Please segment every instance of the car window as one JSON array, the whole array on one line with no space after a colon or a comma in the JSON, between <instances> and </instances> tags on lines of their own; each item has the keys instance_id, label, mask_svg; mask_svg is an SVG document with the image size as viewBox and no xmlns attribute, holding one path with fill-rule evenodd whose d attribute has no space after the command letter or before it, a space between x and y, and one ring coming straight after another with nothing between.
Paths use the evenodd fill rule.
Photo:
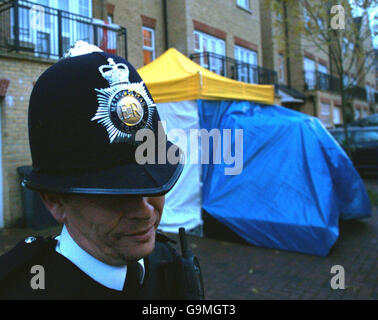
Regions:
<instances>
[{"instance_id":1,"label":"car window","mask_svg":"<svg viewBox=\"0 0 378 320\"><path fill-rule=\"evenodd\" d=\"M332 132L333 137L340 143L342 143L344 139L345 136L343 132Z\"/></svg>"},{"instance_id":2,"label":"car window","mask_svg":"<svg viewBox=\"0 0 378 320\"><path fill-rule=\"evenodd\" d=\"M374 142L378 142L378 131L356 131L354 135L354 142L357 143Z\"/></svg>"},{"instance_id":3,"label":"car window","mask_svg":"<svg viewBox=\"0 0 378 320\"><path fill-rule=\"evenodd\" d=\"M374 114L361 119L355 121L351 123L352 125L357 126L378 126L378 114Z\"/></svg>"},{"instance_id":4,"label":"car window","mask_svg":"<svg viewBox=\"0 0 378 320\"><path fill-rule=\"evenodd\" d=\"M339 131L337 132L331 132L331 133L335 139L336 139L339 144L343 144L343 143L345 139L345 135L343 131ZM351 134L349 131L348 134L349 138L351 138Z\"/></svg>"},{"instance_id":5,"label":"car window","mask_svg":"<svg viewBox=\"0 0 378 320\"><path fill-rule=\"evenodd\" d=\"M369 116L367 120L367 124L372 126L374 125L378 125L378 115L371 115L373 116Z\"/></svg>"}]
</instances>

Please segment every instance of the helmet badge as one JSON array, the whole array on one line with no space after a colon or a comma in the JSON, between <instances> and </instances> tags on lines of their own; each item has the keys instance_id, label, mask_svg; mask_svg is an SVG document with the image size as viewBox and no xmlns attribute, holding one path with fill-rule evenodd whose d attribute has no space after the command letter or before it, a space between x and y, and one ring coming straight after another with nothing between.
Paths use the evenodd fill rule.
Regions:
<instances>
[{"instance_id":1,"label":"helmet badge","mask_svg":"<svg viewBox=\"0 0 378 320\"><path fill-rule=\"evenodd\" d=\"M95 115L90 121L95 120L106 128L109 136L110 143L126 142L135 143L133 137L139 129L149 128L152 129L152 116L156 106L148 95L143 81L135 83L129 83L129 70L126 64L120 63L116 64L112 58L108 58L108 65L103 65L99 67L99 71L103 77L107 80L110 86L102 89L95 89L99 106Z\"/></svg>"}]
</instances>

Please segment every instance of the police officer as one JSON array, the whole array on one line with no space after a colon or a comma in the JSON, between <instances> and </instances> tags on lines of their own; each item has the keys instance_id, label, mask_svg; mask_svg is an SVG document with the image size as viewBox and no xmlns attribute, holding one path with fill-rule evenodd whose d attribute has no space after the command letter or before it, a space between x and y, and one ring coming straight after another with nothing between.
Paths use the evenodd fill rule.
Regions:
<instances>
[{"instance_id":1,"label":"police officer","mask_svg":"<svg viewBox=\"0 0 378 320\"><path fill-rule=\"evenodd\" d=\"M165 141L159 141L158 128L160 119L151 95L134 67L121 57L104 52L96 47L80 41L69 52L66 57L47 69L36 82L30 98L29 113L29 136L33 168L23 181L24 186L39 192L43 203L57 221L64 224L60 236L45 239L30 237L21 242L13 249L0 258L0 298L7 299L175 299L196 298L196 294L189 288L193 283L188 271L200 278L198 262L191 268L169 243L170 239L157 232L164 205L164 196L174 185L182 172L182 162L160 164L156 162L139 164L137 151L142 141L136 137L139 130L150 130L154 135L153 145L149 145L155 154L176 147L163 136ZM176 148L176 156L181 157L180 149Z\"/></svg>"}]
</instances>

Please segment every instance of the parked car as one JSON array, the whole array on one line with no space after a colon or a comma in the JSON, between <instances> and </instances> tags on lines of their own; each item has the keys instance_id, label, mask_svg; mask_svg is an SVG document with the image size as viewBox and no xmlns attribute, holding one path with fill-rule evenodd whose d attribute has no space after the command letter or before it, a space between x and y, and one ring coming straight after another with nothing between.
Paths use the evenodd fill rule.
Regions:
<instances>
[{"instance_id":1,"label":"parked car","mask_svg":"<svg viewBox=\"0 0 378 320\"><path fill-rule=\"evenodd\" d=\"M356 127L349 126L348 131L349 141L351 146L352 160L357 170L361 173L371 173L378 174L378 126ZM341 146L344 147L345 136L343 128L338 128L336 129L330 129L329 131Z\"/></svg>"},{"instance_id":2,"label":"parked car","mask_svg":"<svg viewBox=\"0 0 378 320\"><path fill-rule=\"evenodd\" d=\"M378 113L376 113L355 121L350 124L352 126L363 126L361 127L370 126L378 126Z\"/></svg>"}]
</instances>

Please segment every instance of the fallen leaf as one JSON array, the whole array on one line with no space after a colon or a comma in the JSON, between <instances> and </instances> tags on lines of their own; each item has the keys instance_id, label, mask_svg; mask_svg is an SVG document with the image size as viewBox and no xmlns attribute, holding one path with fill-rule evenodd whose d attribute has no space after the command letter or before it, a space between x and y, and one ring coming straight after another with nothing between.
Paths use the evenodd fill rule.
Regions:
<instances>
[{"instance_id":1,"label":"fallen leaf","mask_svg":"<svg viewBox=\"0 0 378 320\"><path fill-rule=\"evenodd\" d=\"M251 287L251 291L256 294L260 293L259 292L259 290L258 289L253 287L252 289Z\"/></svg>"}]
</instances>

